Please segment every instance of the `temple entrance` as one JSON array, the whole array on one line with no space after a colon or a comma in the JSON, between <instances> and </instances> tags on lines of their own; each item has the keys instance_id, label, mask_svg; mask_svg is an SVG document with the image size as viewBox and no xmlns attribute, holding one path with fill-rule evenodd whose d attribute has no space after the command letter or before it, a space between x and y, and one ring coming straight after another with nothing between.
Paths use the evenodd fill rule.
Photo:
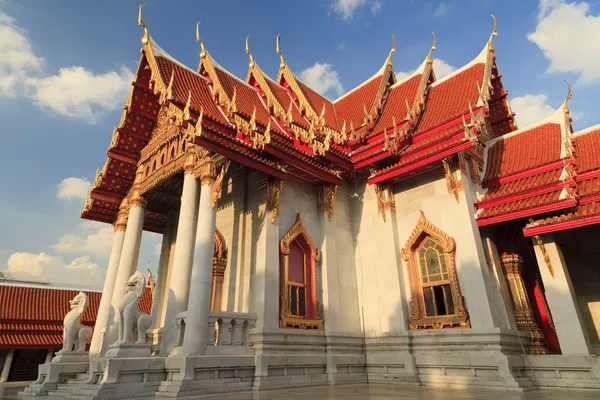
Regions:
<instances>
[{"instance_id":1,"label":"temple entrance","mask_svg":"<svg viewBox=\"0 0 600 400\"><path fill-rule=\"evenodd\" d=\"M577 301L593 353L600 356L600 270L599 266L600 254L600 225L597 224L563 231L554 232L553 236L563 253L567 267L576 296Z\"/></svg>"}]
</instances>

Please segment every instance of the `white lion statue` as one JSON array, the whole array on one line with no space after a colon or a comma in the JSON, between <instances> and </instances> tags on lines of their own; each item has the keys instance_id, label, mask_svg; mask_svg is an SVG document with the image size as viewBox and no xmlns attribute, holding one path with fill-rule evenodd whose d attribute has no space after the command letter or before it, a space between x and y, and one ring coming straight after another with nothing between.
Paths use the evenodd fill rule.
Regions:
<instances>
[{"instance_id":1,"label":"white lion statue","mask_svg":"<svg viewBox=\"0 0 600 400\"><path fill-rule=\"evenodd\" d=\"M81 318L86 311L89 303L88 297L84 292L80 292L69 302L71 309L66 315L64 319L63 340L63 347L60 353L72 352L74 347L76 352L84 352L86 349L86 341L92 336L92 328L88 326L81 324Z\"/></svg>"},{"instance_id":2,"label":"white lion statue","mask_svg":"<svg viewBox=\"0 0 600 400\"><path fill-rule=\"evenodd\" d=\"M138 311L138 305L140 300L144 293L146 285L146 280L141 272L136 271L125 284L126 286L126 294L120 301L118 310L119 314L118 319L118 339L117 344L121 344L128 343L132 337L136 344L146 344L146 330L151 326L151 318L148 314Z\"/></svg>"}]
</instances>

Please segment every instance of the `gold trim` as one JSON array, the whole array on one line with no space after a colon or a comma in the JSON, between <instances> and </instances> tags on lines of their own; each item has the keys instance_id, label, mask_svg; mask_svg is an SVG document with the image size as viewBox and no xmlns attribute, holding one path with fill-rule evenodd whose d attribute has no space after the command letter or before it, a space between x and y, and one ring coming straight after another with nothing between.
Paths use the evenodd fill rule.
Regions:
<instances>
[{"instance_id":1,"label":"gold trim","mask_svg":"<svg viewBox=\"0 0 600 400\"><path fill-rule=\"evenodd\" d=\"M553 266L542 239L541 239L540 235L533 235L534 238L542 253L545 262L551 276L554 280L555 276ZM530 221L533 222L533 220Z\"/></svg>"},{"instance_id":2,"label":"gold trim","mask_svg":"<svg viewBox=\"0 0 600 400\"><path fill-rule=\"evenodd\" d=\"M464 189L460 170L454 161L448 157L442 159L447 187L448 192L453 194L457 203L460 203L459 193Z\"/></svg>"},{"instance_id":3,"label":"gold trim","mask_svg":"<svg viewBox=\"0 0 600 400\"><path fill-rule=\"evenodd\" d=\"M228 160L221 166L221 170L219 174L216 178L213 184L212 201L211 205L213 209L214 208L219 197L220 197L222 189L222 184L226 173L229 167L231 162Z\"/></svg>"},{"instance_id":4,"label":"gold trim","mask_svg":"<svg viewBox=\"0 0 600 400\"><path fill-rule=\"evenodd\" d=\"M323 319L320 304L318 300L317 279L316 268L321 256L320 251L315 245L311 237L301 219L301 213L297 213L296 222L280 241L281 278L280 283L280 328L286 328L309 329L324 330ZM288 283L289 256L290 252L290 244L300 235L302 235L309 247L313 258L310 263L312 267L312 299L314 299L314 318L310 319L292 315L289 306L290 301L287 289Z\"/></svg>"},{"instance_id":5,"label":"gold trim","mask_svg":"<svg viewBox=\"0 0 600 400\"><path fill-rule=\"evenodd\" d=\"M461 327L470 328L470 322L461 293L456 270L455 257L456 245L454 239L427 220L423 211L419 211L419 220L401 252L402 257L407 267L411 291L411 297L409 303L409 324L411 330L434 328L439 329L446 327ZM417 270L418 262L415 257L414 251L423 240L424 236L428 236L441 245L444 252L453 299L455 314L439 316L426 316L422 307L419 302L421 287Z\"/></svg>"}]
</instances>

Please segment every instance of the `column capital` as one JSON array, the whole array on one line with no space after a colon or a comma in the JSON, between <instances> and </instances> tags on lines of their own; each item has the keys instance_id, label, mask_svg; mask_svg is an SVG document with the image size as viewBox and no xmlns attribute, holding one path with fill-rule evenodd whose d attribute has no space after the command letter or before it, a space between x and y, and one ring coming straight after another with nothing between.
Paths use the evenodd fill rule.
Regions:
<instances>
[{"instance_id":1,"label":"column capital","mask_svg":"<svg viewBox=\"0 0 600 400\"><path fill-rule=\"evenodd\" d=\"M522 267L524 262L523 258L519 255L514 253L504 253L501 257L504 268L507 274L514 274L521 275Z\"/></svg>"},{"instance_id":2,"label":"column capital","mask_svg":"<svg viewBox=\"0 0 600 400\"><path fill-rule=\"evenodd\" d=\"M217 167L215 162L209 157L207 156L202 158L199 162L199 164L195 170L195 175L200 178L201 185L213 184L217 177Z\"/></svg>"},{"instance_id":3,"label":"column capital","mask_svg":"<svg viewBox=\"0 0 600 400\"><path fill-rule=\"evenodd\" d=\"M127 222L129 211L129 201L126 196L121 202L118 213L116 219L113 224L115 232L120 231L126 231Z\"/></svg>"}]
</instances>

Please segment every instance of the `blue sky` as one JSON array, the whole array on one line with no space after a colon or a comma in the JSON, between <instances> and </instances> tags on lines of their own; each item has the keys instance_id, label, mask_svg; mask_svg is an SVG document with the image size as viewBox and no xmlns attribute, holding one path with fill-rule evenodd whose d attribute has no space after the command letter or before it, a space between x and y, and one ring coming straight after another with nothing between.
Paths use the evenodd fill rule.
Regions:
<instances>
[{"instance_id":1,"label":"blue sky","mask_svg":"<svg viewBox=\"0 0 600 400\"><path fill-rule=\"evenodd\" d=\"M281 47L291 69L332 99L372 76L383 64L391 45L390 32L398 40L394 63L396 72L411 72L422 62L431 44L431 29L437 33L436 65L438 77L471 61L482 49L492 29L491 11L498 17L497 61L521 127L552 112L566 98L565 78L573 82L574 98L570 104L577 130L600 122L595 99L600 73L600 48L596 41L600 34L600 6L590 2L552 0L490 1L475 0L441 1L344 0L270 1L183 1L173 2L149 0L143 16L154 40L170 54L191 67L197 67L199 50L195 37L195 22L201 20L201 34L208 51L221 65L245 79L248 61L244 48L245 35L251 33L250 44L255 59L264 71L275 78L279 63L275 48L275 35L282 34ZM137 27L137 1L26 1L0 0L0 116L3 154L0 160L0 268L20 277L101 287L112 240L112 227L97 223L87 223L79 219L89 181L93 181L96 168L102 166L113 128L118 122L139 57L141 29ZM144 233L140 269L149 259L152 269L156 269L159 235Z\"/></svg>"}]
</instances>

